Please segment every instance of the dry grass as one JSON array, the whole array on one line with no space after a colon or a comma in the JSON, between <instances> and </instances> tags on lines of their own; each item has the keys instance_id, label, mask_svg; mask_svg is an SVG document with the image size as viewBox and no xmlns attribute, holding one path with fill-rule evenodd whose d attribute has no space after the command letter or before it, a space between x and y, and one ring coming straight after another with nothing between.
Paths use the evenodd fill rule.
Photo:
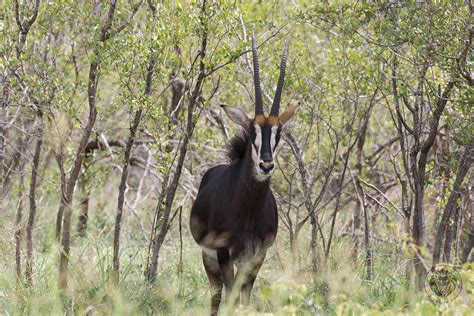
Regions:
<instances>
[{"instance_id":1,"label":"dry grass","mask_svg":"<svg viewBox=\"0 0 474 316\"><path fill-rule=\"evenodd\" d=\"M53 221L57 205L43 201L35 233L36 239L34 275L34 286L28 289L15 275L13 234L14 230L13 215L14 207L9 208L8 214L0 219L2 230L0 237L0 262L3 272L0 276L0 314L26 314L41 315L64 314L64 307L75 314L106 315L138 315L149 314L172 315L207 315L209 310L209 288L207 278L201 263L200 251L188 233L187 225L183 222L183 273L179 273L180 247L177 224L171 229L160 257L159 273L156 284L152 286L145 283L144 272L147 260L145 236L141 234L136 218L129 213L125 219L122 254L122 270L120 288L111 286L112 246L113 208L115 201L113 193L108 200L102 199L93 202L91 206L92 211L87 239L74 238L71 262L69 292L62 298L57 288L58 247L55 243ZM430 315L437 313L448 315L469 315L472 310L474 293L473 288L474 273L466 266L463 273L464 287L461 295L454 301L439 305L433 304L424 293L411 290L405 284L405 261L402 252L388 245L380 244L374 250L374 279L370 282L364 281L364 269L362 259L355 264L349 255L351 251L351 240L340 239L336 240L332 257L327 266L316 274L309 271L309 233L301 232L299 246L301 250L299 261L291 256L286 232L281 228L276 244L270 251L259 275L252 296L252 304L249 308L238 307L228 314L255 315L396 315ZM15 201L9 201L9 205L14 205ZM188 221L185 213L183 221Z\"/></svg>"}]
</instances>

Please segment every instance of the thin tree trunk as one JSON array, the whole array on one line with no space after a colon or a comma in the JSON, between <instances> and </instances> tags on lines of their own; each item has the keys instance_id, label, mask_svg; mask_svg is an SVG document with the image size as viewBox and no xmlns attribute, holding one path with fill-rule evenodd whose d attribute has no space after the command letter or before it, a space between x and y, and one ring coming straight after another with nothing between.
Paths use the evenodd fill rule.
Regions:
<instances>
[{"instance_id":1,"label":"thin tree trunk","mask_svg":"<svg viewBox=\"0 0 474 316\"><path fill-rule=\"evenodd\" d=\"M124 157L124 161L119 189L117 210L116 212L114 232L113 259L113 281L115 285L119 285L120 269L120 245L121 223L125 198L125 193L131 154L137 131L142 118L142 109L140 108L135 113L132 125L130 127L130 134L125 148ZM156 64L157 57L156 53L151 52L147 72L144 94L145 98L151 95L153 78ZM152 2L148 2L149 7L152 12L153 20L153 24L151 29L151 33L155 32L157 17L157 9Z\"/></svg>"},{"instance_id":2,"label":"thin tree trunk","mask_svg":"<svg viewBox=\"0 0 474 316\"><path fill-rule=\"evenodd\" d=\"M60 197L60 203L57 214L56 219L55 233L56 239L59 243L61 239L62 225L64 210L64 205L65 203L63 202L65 191L64 192L61 188Z\"/></svg>"},{"instance_id":3,"label":"thin tree trunk","mask_svg":"<svg viewBox=\"0 0 474 316\"><path fill-rule=\"evenodd\" d=\"M57 242L60 242L61 238L62 225L66 195L66 188L67 184L66 176L64 168L64 152L62 147L61 149L61 153L56 156L56 159L59 167L60 175L60 203L56 219L55 234Z\"/></svg>"},{"instance_id":4,"label":"thin tree trunk","mask_svg":"<svg viewBox=\"0 0 474 316\"><path fill-rule=\"evenodd\" d=\"M89 214L89 199L90 195L89 178L90 180L89 171L89 167L92 161L93 149L89 148L89 143L85 150L83 164L83 173L79 180L79 184L78 184L81 193L79 205L79 212L77 228L78 236L81 237L85 237L86 233Z\"/></svg>"},{"instance_id":5,"label":"thin tree trunk","mask_svg":"<svg viewBox=\"0 0 474 316\"><path fill-rule=\"evenodd\" d=\"M407 288L408 288L412 287L413 277L413 267L412 263L408 260L406 260L405 265L405 276L406 284ZM411 236L411 214L406 212L405 213L406 216L403 222L404 231L407 237Z\"/></svg>"},{"instance_id":6,"label":"thin tree trunk","mask_svg":"<svg viewBox=\"0 0 474 316\"><path fill-rule=\"evenodd\" d=\"M459 211L457 218L456 226L456 230L453 234L454 244L454 255L457 261L461 259L459 249L460 251L460 244L462 233L463 233L466 219L466 214L470 208L467 204L468 199L466 199L466 195L469 191L469 183L466 183L463 188L461 194L460 201L461 199Z\"/></svg>"},{"instance_id":7,"label":"thin tree trunk","mask_svg":"<svg viewBox=\"0 0 474 316\"><path fill-rule=\"evenodd\" d=\"M300 174L303 188L304 202L310 220L311 230L311 239L310 243L311 251L311 263L313 272L317 272L319 264L318 263L317 240L319 227L318 218L315 212L315 208L323 194L322 194L325 189L326 185L323 185L319 196L313 203L311 196L311 184L309 183L308 176L302 150L298 143L289 130L286 130L284 135L292 150L293 154L297 161L297 167ZM299 261L298 236L300 230L305 221L298 223L294 233L294 239L292 242L296 251ZM324 239L322 245L324 251Z\"/></svg>"},{"instance_id":8,"label":"thin tree trunk","mask_svg":"<svg viewBox=\"0 0 474 316\"><path fill-rule=\"evenodd\" d=\"M451 250L452 240L453 228L454 222L452 221L458 211L457 207L453 208L453 212L448 220L448 223L446 227L445 238L443 254L444 256L444 262L449 263L450 261Z\"/></svg>"},{"instance_id":9,"label":"thin tree trunk","mask_svg":"<svg viewBox=\"0 0 474 316\"><path fill-rule=\"evenodd\" d=\"M67 288L68 278L68 267L70 251L70 245L71 225L73 209L73 201L74 189L81 169L84 156L84 152L97 116L96 101L98 74L100 64L100 60L96 60L91 63L89 73L88 91L89 109L89 116L81 138L81 140L74 159L73 167L66 186L66 194L64 199L61 199L61 206L64 210L64 215L62 227L61 250L59 272L59 287L62 291Z\"/></svg>"},{"instance_id":10,"label":"thin tree trunk","mask_svg":"<svg viewBox=\"0 0 474 316\"><path fill-rule=\"evenodd\" d=\"M448 100L449 95L454 86L454 81L449 81L441 96L438 98L436 106L430 119L428 136L422 144L420 140L422 130L421 126L422 122L419 116L415 114L415 120L413 132L415 139L415 143L410 154L412 161L412 174L415 190L415 201L413 217L413 236L416 247L416 253L414 257L414 264L416 275L415 282L417 289L422 289L424 285L424 281L427 270L422 260L422 256L420 252L420 248L424 247L425 234L424 227L424 209L423 204L424 200L426 167L428 159L428 155L431 149L438 131L440 119Z\"/></svg>"},{"instance_id":11,"label":"thin tree trunk","mask_svg":"<svg viewBox=\"0 0 474 316\"><path fill-rule=\"evenodd\" d=\"M173 179L167 191L164 208L160 203L157 207L159 213L163 213L163 217L161 223L160 228L157 232L156 236L150 236L153 238L152 257L150 265L147 274L148 281L153 282L155 279L158 266L159 253L163 242L168 231L169 220L172 206L177 189L185 158L190 137L191 137L194 123L192 118L194 105L195 101L190 101L188 113L191 112L191 115L188 115L187 132L183 139L180 147L179 148L179 156L176 169L173 175ZM191 130L188 128L191 127Z\"/></svg>"},{"instance_id":12,"label":"thin tree trunk","mask_svg":"<svg viewBox=\"0 0 474 316\"><path fill-rule=\"evenodd\" d=\"M4 187L4 177L6 154L6 147L7 131L8 115L8 111L10 92L10 79L9 70L4 70L2 84L3 84L2 111L0 125L0 207L3 212Z\"/></svg>"},{"instance_id":13,"label":"thin tree trunk","mask_svg":"<svg viewBox=\"0 0 474 316\"><path fill-rule=\"evenodd\" d=\"M66 187L66 193L65 198L61 200L62 207L64 207L64 215L62 227L62 234L61 243L62 249L60 257L59 274L59 288L64 291L67 287L68 279L68 269L70 250L70 245L71 225L73 209L73 199L75 186L81 169L84 156L88 141L97 117L96 98L97 92L98 78L101 61L97 55L90 65L89 70L88 86L87 90L89 110L89 114L75 157L72 169ZM97 45L95 49L100 49L106 41L123 30L135 15L143 1L141 0L137 2L126 19L112 31L112 24L116 10L117 0L110 0L109 7L106 18L100 30L100 42L103 43Z\"/></svg>"},{"instance_id":14,"label":"thin tree trunk","mask_svg":"<svg viewBox=\"0 0 474 316\"><path fill-rule=\"evenodd\" d=\"M300 266L300 253L297 241L298 239L298 233L291 230L289 232L289 238L290 248L292 255L293 260L296 260L297 264L296 265L292 265L292 268L297 271L299 270Z\"/></svg>"},{"instance_id":15,"label":"thin tree trunk","mask_svg":"<svg viewBox=\"0 0 474 316\"><path fill-rule=\"evenodd\" d=\"M372 255L372 251L370 243L370 230L368 210L368 205L364 205L363 209L364 221L364 245L366 254L365 259L366 273L368 281L372 280L372 260L373 262ZM363 203L365 203L365 199L363 199Z\"/></svg>"},{"instance_id":16,"label":"thin tree trunk","mask_svg":"<svg viewBox=\"0 0 474 316\"><path fill-rule=\"evenodd\" d=\"M30 205L28 221L26 230L27 238L27 256L25 274L27 286L31 286L33 281L32 279L33 265L33 233L37 210L36 199L36 193L38 172L43 140L43 113L41 108L38 108L38 124L37 139L34 152L32 166L31 176L30 180L29 203ZM38 104L37 107L42 106Z\"/></svg>"},{"instance_id":17,"label":"thin tree trunk","mask_svg":"<svg viewBox=\"0 0 474 316\"><path fill-rule=\"evenodd\" d=\"M367 210L368 206L365 199L365 193L360 181L359 176L360 178L360 170L358 170L358 173L354 180L355 187L356 191L357 203L357 207L360 207L360 211L364 218L364 238L365 258L364 262L366 267L366 278L370 281L372 277L372 253L370 245L370 229L368 212Z\"/></svg>"},{"instance_id":18,"label":"thin tree trunk","mask_svg":"<svg viewBox=\"0 0 474 316\"><path fill-rule=\"evenodd\" d=\"M462 241L463 241L462 245L461 256L461 263L465 263L469 261L469 256L472 249L474 245L474 205L471 193L472 192L474 177L471 177L470 182L466 186L463 205L465 206L465 224L462 230L462 234L463 236Z\"/></svg>"},{"instance_id":19,"label":"thin tree trunk","mask_svg":"<svg viewBox=\"0 0 474 316\"><path fill-rule=\"evenodd\" d=\"M126 182L128 175L128 169L130 162L131 153L140 121L142 116L142 109L140 109L135 112L134 120L130 128L130 134L126 146L124 157L124 162L121 180L119 187L118 203L115 221L114 238L113 270L113 279L115 284L118 284L119 280L120 262L120 257L119 253L120 247L120 242L121 222L125 197ZM153 75L155 70L156 56L153 55L148 66L147 73L147 80L144 95L147 96L151 94L151 88Z\"/></svg>"},{"instance_id":20,"label":"thin tree trunk","mask_svg":"<svg viewBox=\"0 0 474 316\"><path fill-rule=\"evenodd\" d=\"M448 221L448 225L446 228L446 236L444 246L444 261L448 263L450 262L451 258L452 245L456 238L458 230L458 224L460 216L460 212L461 210L458 204L454 208L450 218Z\"/></svg>"},{"instance_id":21,"label":"thin tree trunk","mask_svg":"<svg viewBox=\"0 0 474 316\"><path fill-rule=\"evenodd\" d=\"M415 201L413 217L413 224L412 229L414 242L416 246L417 253L414 258L414 266L416 275L415 282L417 288L421 289L422 287L424 276L426 272L425 268L419 257L420 256L419 249L424 246L424 211L423 207L424 195L424 168L417 169L416 165L417 164L413 163L413 173L415 177L414 181L415 191L414 199ZM412 157L412 162L416 161L416 155Z\"/></svg>"},{"instance_id":22,"label":"thin tree trunk","mask_svg":"<svg viewBox=\"0 0 474 316\"><path fill-rule=\"evenodd\" d=\"M413 198L410 194L409 188L413 190L412 180L410 176L409 154L407 149L408 145L406 130L403 123L403 119L401 115L399 97L397 85L397 59L396 55L393 59L391 66L392 74L391 79L392 93L394 102L396 109L396 117L392 116L393 121L396 127L398 134L398 140L399 142L404 172L404 175L399 174L395 167L394 169L401 184L402 194L402 205L405 218L403 225L407 237L412 236L412 232L410 228L412 218ZM411 286L412 282L413 271L411 261L407 260L405 270L406 281L407 287ZM417 122L417 116L413 113L414 126Z\"/></svg>"},{"instance_id":23,"label":"thin tree trunk","mask_svg":"<svg viewBox=\"0 0 474 316\"><path fill-rule=\"evenodd\" d=\"M82 196L79 205L79 214L77 228L78 236L80 237L84 237L86 236L89 213L89 201L90 191L87 183L80 183L79 185L81 188L81 192Z\"/></svg>"},{"instance_id":24,"label":"thin tree trunk","mask_svg":"<svg viewBox=\"0 0 474 316\"><path fill-rule=\"evenodd\" d=\"M356 143L356 141L354 141L350 146L348 149L344 158L344 163L340 178L339 184L338 195L337 193L336 203L331 224L328 241L327 244L325 251L325 259L326 261L329 257L330 250L333 237L336 219L340 206L340 202L342 193L342 189L344 182L346 172L348 167L348 163L350 156L350 154Z\"/></svg>"},{"instance_id":25,"label":"thin tree trunk","mask_svg":"<svg viewBox=\"0 0 474 316\"><path fill-rule=\"evenodd\" d=\"M15 67L10 67L4 70L2 78L3 89L2 104L2 109L0 125L0 211L3 210L4 186L4 168L6 156L6 142L8 130L7 131L8 117L8 111L11 85L10 83L10 79L13 75ZM32 14L29 19L23 19L18 1L19 0L13 0L13 7L18 28L18 33L16 57L18 61L23 52L27 37L31 27L37 19L40 4L40 0L36 0L32 9Z\"/></svg>"},{"instance_id":26,"label":"thin tree trunk","mask_svg":"<svg viewBox=\"0 0 474 316\"><path fill-rule=\"evenodd\" d=\"M461 263L473 262L471 260L470 262L469 256L474 246L474 229L472 225L468 233L468 239L465 243L462 250Z\"/></svg>"},{"instance_id":27,"label":"thin tree trunk","mask_svg":"<svg viewBox=\"0 0 474 316\"><path fill-rule=\"evenodd\" d=\"M201 9L200 18L202 29L201 45L199 53L200 59L200 68L198 77L190 98L188 106L186 132L179 148L179 155L177 164L172 181L168 189L162 192L167 192L164 208L160 202L157 206L158 213L163 208L163 216L160 228L157 232L156 236L150 236L153 238L152 257L150 265L147 274L147 280L151 282L155 281L158 264L160 250L169 228L169 222L171 210L181 174L189 143L193 133L195 125L194 116L194 112L197 103L201 95L203 83L206 76L204 60L206 54L208 30L206 6L206 1L203 0Z\"/></svg>"},{"instance_id":28,"label":"thin tree trunk","mask_svg":"<svg viewBox=\"0 0 474 316\"><path fill-rule=\"evenodd\" d=\"M119 249L120 251L120 242L121 224L125 194L126 185L128 174L128 169L130 161L131 153L133 145L135 139L139 124L141 120L142 110L140 109L135 112L135 116L132 124L130 128L130 134L126 146L124 156L124 163L122 171L121 180L119 187L118 203L115 220L114 236L113 255L113 281L116 286L119 282L120 260Z\"/></svg>"},{"instance_id":29,"label":"thin tree trunk","mask_svg":"<svg viewBox=\"0 0 474 316\"><path fill-rule=\"evenodd\" d=\"M451 193L449 197L441 218L438 228L436 236L435 241L433 252L433 266L440 262L440 256L442 240L447 230L449 220L457 206L457 202L461 192L461 187L465 177L469 170L473 159L474 141L470 141L472 142L466 146L465 151L461 159Z\"/></svg>"},{"instance_id":30,"label":"thin tree trunk","mask_svg":"<svg viewBox=\"0 0 474 316\"><path fill-rule=\"evenodd\" d=\"M356 206L354 210L353 217L353 232L352 230L354 244L353 253L353 261L357 261L359 250L360 245L360 241L361 221L361 217L363 213L362 208L363 210L363 206L362 206L359 198L357 198L356 201Z\"/></svg>"},{"instance_id":31,"label":"thin tree trunk","mask_svg":"<svg viewBox=\"0 0 474 316\"><path fill-rule=\"evenodd\" d=\"M375 102L374 101L378 91L378 89L376 89L373 94L367 110L362 121L357 142L357 151L356 155L357 159L356 165L357 175L355 181L357 194L360 197L356 199L356 208L353 215L353 225L354 247L354 259L356 259L358 254L359 242L358 234L360 230L361 222L361 215L364 215L364 227L365 241L364 241L366 252L366 264L371 263L371 255L369 243L368 232L369 227L367 218L365 200L364 192L359 179L362 175L362 168L364 160L364 152L363 150L368 130L370 119ZM371 270L370 266L367 266L367 271ZM368 272L368 277L370 280L370 275Z\"/></svg>"},{"instance_id":32,"label":"thin tree trunk","mask_svg":"<svg viewBox=\"0 0 474 316\"><path fill-rule=\"evenodd\" d=\"M24 177L21 173L19 182L18 199L18 205L16 215L15 223L16 227L15 232L15 254L16 272L18 280L21 280L21 241L22 237L21 232L21 225L23 210L23 195Z\"/></svg>"},{"instance_id":33,"label":"thin tree trunk","mask_svg":"<svg viewBox=\"0 0 474 316\"><path fill-rule=\"evenodd\" d=\"M318 225L316 215L313 213L310 218L311 232L310 249L311 247L311 262L312 270L315 274L316 273L318 269L318 262L317 245Z\"/></svg>"},{"instance_id":34,"label":"thin tree trunk","mask_svg":"<svg viewBox=\"0 0 474 316\"><path fill-rule=\"evenodd\" d=\"M8 130L8 112L11 84L10 79L13 75L15 68L14 66L6 68L3 72L2 81L3 88L2 103L2 108L0 124L0 211L3 211L3 201L5 188L4 187L4 183L5 179L4 170L6 155L6 142ZM36 0L32 9L32 15L27 19L22 17L18 0L13 0L13 7L16 19L17 26L18 26L16 59L19 60L24 48L28 34L32 25L33 25L37 18L40 4L40 0Z\"/></svg>"},{"instance_id":35,"label":"thin tree trunk","mask_svg":"<svg viewBox=\"0 0 474 316\"><path fill-rule=\"evenodd\" d=\"M16 165L20 174L18 194L18 206L16 214L15 223L16 227L14 236L15 242L15 260L16 272L18 281L21 281L22 268L21 259L21 252L22 230L22 226L21 222L23 217L24 197L24 167L26 163L26 159L22 159L30 140L30 135L26 135L23 139L20 137L20 144L19 149L15 156L18 161Z\"/></svg>"}]
</instances>

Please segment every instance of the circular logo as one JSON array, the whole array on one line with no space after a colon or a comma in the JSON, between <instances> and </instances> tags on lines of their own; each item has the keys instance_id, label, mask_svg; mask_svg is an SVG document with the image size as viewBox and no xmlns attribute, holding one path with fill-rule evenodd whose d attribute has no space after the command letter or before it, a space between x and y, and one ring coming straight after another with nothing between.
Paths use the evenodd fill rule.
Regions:
<instances>
[{"instance_id":1,"label":"circular logo","mask_svg":"<svg viewBox=\"0 0 474 316\"><path fill-rule=\"evenodd\" d=\"M460 274L456 270L453 266L446 264L438 264L431 269L426 278L425 283L425 289L429 297L435 302L441 302L451 300L458 296L462 289L462 279Z\"/></svg>"}]
</instances>

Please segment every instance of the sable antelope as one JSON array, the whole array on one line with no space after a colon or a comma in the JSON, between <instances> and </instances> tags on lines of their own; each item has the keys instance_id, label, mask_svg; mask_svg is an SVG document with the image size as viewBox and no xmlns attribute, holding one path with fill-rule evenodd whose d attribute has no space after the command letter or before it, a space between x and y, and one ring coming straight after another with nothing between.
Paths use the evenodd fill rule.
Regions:
<instances>
[{"instance_id":1,"label":"sable antelope","mask_svg":"<svg viewBox=\"0 0 474 316\"><path fill-rule=\"evenodd\" d=\"M221 301L223 285L225 285L227 300L235 283L238 288L242 304L247 305L250 299L250 293L259 270L264 260L267 249L272 245L276 237L278 224L277 206L270 187L270 178L275 169L274 158L282 127L296 112L297 106L288 109L279 115L279 110L288 53L288 41L286 42L281 62L279 79L271 111L268 117L264 115L259 75L259 67L255 40L252 33L252 44L255 92L255 117L251 120L241 109L222 105L225 112L232 121L243 127L242 133L232 138L228 147L228 157L233 161L229 164L216 166L208 170L203 176L197 197L191 210L190 225L192 236L202 248L203 263L211 285L211 315L216 315ZM234 263L237 268L237 273L234 277Z\"/></svg>"}]
</instances>

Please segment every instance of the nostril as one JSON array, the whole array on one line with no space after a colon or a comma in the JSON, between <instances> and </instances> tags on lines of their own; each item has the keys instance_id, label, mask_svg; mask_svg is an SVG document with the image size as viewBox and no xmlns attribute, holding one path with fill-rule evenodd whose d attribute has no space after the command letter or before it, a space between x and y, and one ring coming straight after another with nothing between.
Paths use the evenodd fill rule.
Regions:
<instances>
[{"instance_id":1,"label":"nostril","mask_svg":"<svg viewBox=\"0 0 474 316\"><path fill-rule=\"evenodd\" d=\"M274 163L269 161L263 161L259 163L259 167L261 171L265 173L269 173L273 170L274 166Z\"/></svg>"}]
</instances>

